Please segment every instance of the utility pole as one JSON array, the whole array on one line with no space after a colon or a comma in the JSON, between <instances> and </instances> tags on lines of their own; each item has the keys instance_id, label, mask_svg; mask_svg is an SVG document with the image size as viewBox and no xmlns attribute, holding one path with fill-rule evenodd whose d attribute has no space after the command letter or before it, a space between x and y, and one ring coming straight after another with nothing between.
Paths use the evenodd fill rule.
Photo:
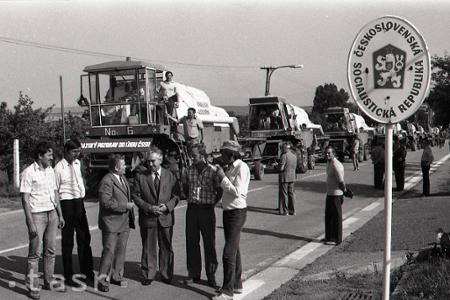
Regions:
<instances>
[{"instance_id":1,"label":"utility pole","mask_svg":"<svg viewBox=\"0 0 450 300\"><path fill-rule=\"evenodd\" d=\"M273 66L264 66L259 68L265 70L266 70L266 77L265 92L265 96L268 96L270 93L270 79L274 71L281 68L301 68L305 67L301 64L302 65L291 65Z\"/></svg>"}]
</instances>

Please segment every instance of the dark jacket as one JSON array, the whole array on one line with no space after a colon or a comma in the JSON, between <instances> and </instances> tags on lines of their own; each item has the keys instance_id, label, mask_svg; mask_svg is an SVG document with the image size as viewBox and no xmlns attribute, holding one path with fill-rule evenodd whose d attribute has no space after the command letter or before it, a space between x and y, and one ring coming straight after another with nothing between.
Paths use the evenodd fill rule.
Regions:
<instances>
[{"instance_id":1,"label":"dark jacket","mask_svg":"<svg viewBox=\"0 0 450 300\"><path fill-rule=\"evenodd\" d=\"M161 173L159 195L157 195L155 189L151 172L147 170L136 174L136 178L132 193L132 198L139 209L139 225L143 227L155 227L158 223L163 227L169 227L174 225L174 207L178 204L180 191L179 183L173 173L167 169L161 168ZM162 203L166 205L168 211L161 215L154 214L152 211L152 206L156 206Z\"/></svg>"},{"instance_id":2,"label":"dark jacket","mask_svg":"<svg viewBox=\"0 0 450 300\"><path fill-rule=\"evenodd\" d=\"M285 182L296 182L296 178L297 156L290 150L286 151L288 152L282 154L280 158L279 172L279 178L280 182L284 183Z\"/></svg>"}]
</instances>

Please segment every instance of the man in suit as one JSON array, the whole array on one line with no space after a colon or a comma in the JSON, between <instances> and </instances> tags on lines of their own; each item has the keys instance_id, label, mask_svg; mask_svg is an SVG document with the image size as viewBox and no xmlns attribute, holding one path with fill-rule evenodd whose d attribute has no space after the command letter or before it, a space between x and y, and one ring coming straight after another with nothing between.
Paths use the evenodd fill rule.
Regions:
<instances>
[{"instance_id":1,"label":"man in suit","mask_svg":"<svg viewBox=\"0 0 450 300\"><path fill-rule=\"evenodd\" d=\"M294 185L296 180L296 174L297 158L295 154L291 151L291 145L288 143L283 143L283 152L280 158L279 173L279 214L282 215L295 215L295 189Z\"/></svg>"},{"instance_id":2,"label":"man in suit","mask_svg":"<svg viewBox=\"0 0 450 300\"><path fill-rule=\"evenodd\" d=\"M394 140L393 163L393 168L395 175L397 191L403 191L404 188L405 174L406 159L407 151L405 143L405 139L399 140L398 136L394 136Z\"/></svg>"},{"instance_id":3,"label":"man in suit","mask_svg":"<svg viewBox=\"0 0 450 300\"><path fill-rule=\"evenodd\" d=\"M161 168L163 157L162 151L159 148L152 146L148 154L147 162L147 169L137 174L132 193L132 199L139 208L139 221L142 243L143 247L141 261L141 266L143 278L142 285L150 285L156 275L158 256L157 245L159 245L159 269L162 281L170 285L173 279L174 261L174 255L172 247L172 240L174 220L174 209L178 202L180 189L179 184L175 176L171 171Z\"/></svg>"},{"instance_id":4,"label":"man in suit","mask_svg":"<svg viewBox=\"0 0 450 300\"><path fill-rule=\"evenodd\" d=\"M124 176L126 167L123 156L116 154L112 154L109 158L108 162L109 168L109 173L104 176L99 186L99 201L100 205L99 216L99 227L102 232L102 239L103 249L100 262L99 275L98 290L105 292L109 292L109 286L108 277L110 277L110 283L126 287L127 283L123 278L126 249L130 228L134 228L134 220L133 205L130 195L130 189L127 181Z\"/></svg>"}]
</instances>

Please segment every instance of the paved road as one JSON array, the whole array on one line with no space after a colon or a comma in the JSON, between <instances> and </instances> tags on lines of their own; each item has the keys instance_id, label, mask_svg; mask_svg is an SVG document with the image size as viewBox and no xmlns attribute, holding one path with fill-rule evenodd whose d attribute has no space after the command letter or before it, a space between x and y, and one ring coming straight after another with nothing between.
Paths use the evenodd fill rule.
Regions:
<instances>
[{"instance_id":1,"label":"paved road","mask_svg":"<svg viewBox=\"0 0 450 300\"><path fill-rule=\"evenodd\" d=\"M314 170L300 176L296 184L297 196L296 208L297 216L278 216L275 211L278 191L277 178L276 174L267 174L263 181L251 181L248 201L249 209L248 218L241 237L241 250L243 257L244 277L247 278L266 268L270 265L323 234L324 229L323 220L324 216L325 164L318 164ZM65 298L70 299L165 299L175 298L182 299L207 299L214 294L213 289L201 284L186 287L180 283L187 274L185 264L185 242L184 237L185 203L181 202L176 210L176 225L174 231L175 271L175 284L171 286L156 281L149 287L142 287L139 282L139 264L141 247L139 233L133 230L129 240L125 275L129 282L129 287L125 289L113 286L108 294L98 292L91 288L83 292L70 291L65 294L43 291L41 296L45 299ZM23 213L19 211L2 214L2 225L0 231L0 299L24 299L26 291L23 282L23 276L27 251L27 237ZM347 199L343 208L345 217L350 216L373 203L383 196L383 191L373 190L372 166L369 161L362 164L359 171L353 172L351 162L347 161L344 165L346 170L346 180L357 196L353 199ZM101 250L101 235L96 226L98 210L98 204L94 202L87 202L88 218L92 228L92 245L96 269L98 267ZM420 171L420 159L421 151L408 152L408 164L406 176L411 176ZM217 248L220 262L223 244L222 214L220 209L217 209ZM446 155L448 147L442 149L434 148L436 159ZM61 257L57 256L56 272L61 274ZM217 273L218 282L222 283L222 271L221 266ZM8 286L15 283L14 287ZM257 289L258 285L251 288Z\"/></svg>"}]
</instances>

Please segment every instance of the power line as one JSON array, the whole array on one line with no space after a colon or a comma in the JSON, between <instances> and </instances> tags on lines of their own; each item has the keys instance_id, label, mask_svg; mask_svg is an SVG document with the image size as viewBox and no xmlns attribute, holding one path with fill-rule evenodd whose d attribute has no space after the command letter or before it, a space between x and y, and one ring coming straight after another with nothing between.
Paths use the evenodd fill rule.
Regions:
<instances>
[{"instance_id":1,"label":"power line","mask_svg":"<svg viewBox=\"0 0 450 300\"><path fill-rule=\"evenodd\" d=\"M68 53L91 56L113 58L118 58L122 59L128 56L103 52L80 49L48 44L17 39L10 38L8 37L0 36L0 42L29 47L33 47L43 49ZM157 62L159 63L177 65L185 67L211 68L230 69L259 69L259 66L241 65L227 65L205 64L199 64L189 63L177 61L163 60L159 60L144 58L130 57L136 60L140 60Z\"/></svg>"}]
</instances>

